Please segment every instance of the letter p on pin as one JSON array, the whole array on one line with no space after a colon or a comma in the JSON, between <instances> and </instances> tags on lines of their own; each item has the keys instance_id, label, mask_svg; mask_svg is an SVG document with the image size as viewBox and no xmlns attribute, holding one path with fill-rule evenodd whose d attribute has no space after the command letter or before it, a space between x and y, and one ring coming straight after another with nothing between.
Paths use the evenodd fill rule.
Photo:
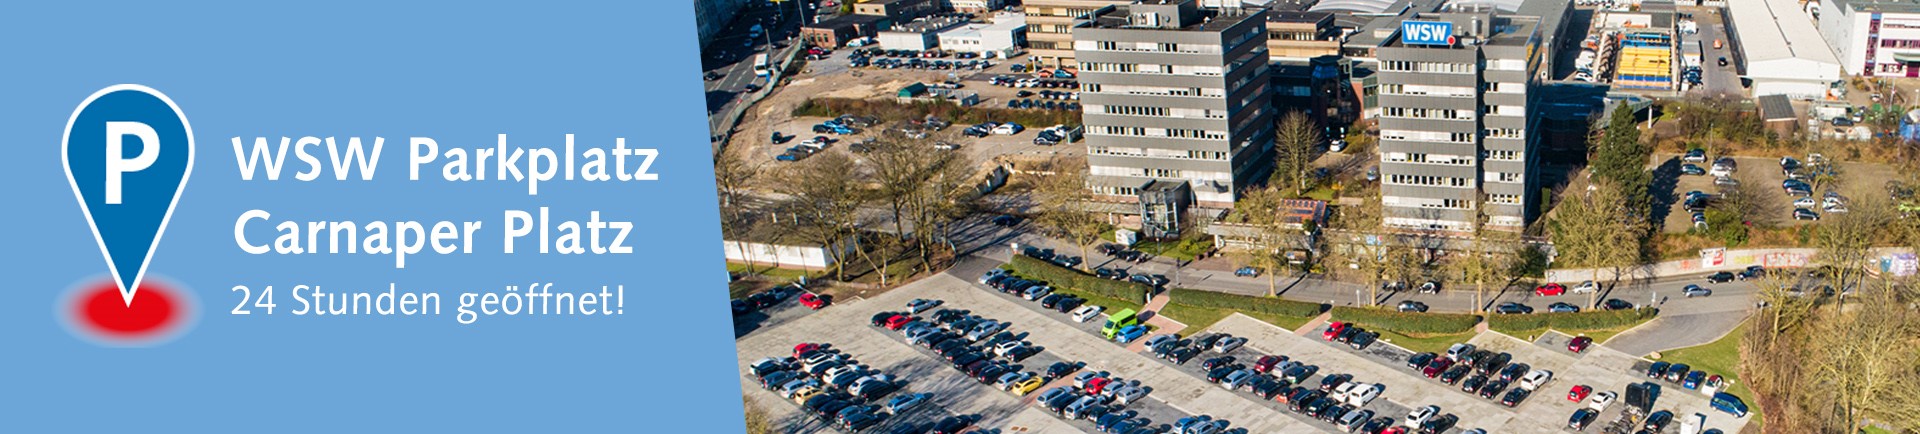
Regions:
<instances>
[{"instance_id":1,"label":"letter p on pin","mask_svg":"<svg viewBox=\"0 0 1920 434\"><path fill-rule=\"evenodd\" d=\"M130 306L151 258L190 175L194 157L194 138L186 117L172 99L154 89L134 84L120 84L101 89L82 101L70 118L62 142L62 161L75 196L125 300Z\"/></svg>"},{"instance_id":2,"label":"letter p on pin","mask_svg":"<svg viewBox=\"0 0 1920 434\"><path fill-rule=\"evenodd\" d=\"M122 204L123 174L145 170L157 160L162 146L157 133L152 127L144 123L127 121L114 121L105 123L106 137L104 204ZM140 143L140 152L130 159L125 157L125 139L128 135L138 139Z\"/></svg>"}]
</instances>

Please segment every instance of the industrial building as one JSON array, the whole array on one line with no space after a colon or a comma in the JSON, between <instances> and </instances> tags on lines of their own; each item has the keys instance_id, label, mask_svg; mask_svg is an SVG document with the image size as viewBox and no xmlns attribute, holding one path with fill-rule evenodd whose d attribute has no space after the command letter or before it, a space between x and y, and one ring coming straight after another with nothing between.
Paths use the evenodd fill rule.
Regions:
<instances>
[{"instance_id":1,"label":"industrial building","mask_svg":"<svg viewBox=\"0 0 1920 434\"><path fill-rule=\"evenodd\" d=\"M969 23L966 19L959 17L931 17L895 25L891 29L878 32L876 38L880 45L886 48L922 51L932 49L939 46L941 33L960 28Z\"/></svg>"},{"instance_id":2,"label":"industrial building","mask_svg":"<svg viewBox=\"0 0 1920 434\"><path fill-rule=\"evenodd\" d=\"M1128 4L1101 8L1072 30L1074 55L1079 65L1091 189L1101 200L1112 203L1136 203L1148 236L1164 236L1179 231L1178 219L1189 205L1220 210L1230 208L1249 184L1264 179L1271 167L1274 120L1268 106L1271 92L1264 10L1209 10L1198 7L1196 0L1140 0Z\"/></svg>"},{"instance_id":3,"label":"industrial building","mask_svg":"<svg viewBox=\"0 0 1920 434\"><path fill-rule=\"evenodd\" d=\"M1823 99L1837 89L1842 76L1842 65L1810 17L1800 9L1800 4L1794 0L1728 0L1727 24L1744 79L1750 82L1751 96L1784 95L1798 99Z\"/></svg>"},{"instance_id":4,"label":"industrial building","mask_svg":"<svg viewBox=\"0 0 1920 434\"><path fill-rule=\"evenodd\" d=\"M1538 197L1536 113L1531 106L1544 57L1551 56L1551 47L1542 47L1542 18L1506 13L1507 8L1490 5L1459 5L1447 7L1448 12L1410 14L1392 39L1375 50L1378 56L1381 195L1385 225L1397 228L1471 233L1479 222L1489 229L1520 231L1536 217Z\"/></svg>"},{"instance_id":5,"label":"industrial building","mask_svg":"<svg viewBox=\"0 0 1920 434\"><path fill-rule=\"evenodd\" d=\"M865 0L853 5L854 14L887 17L891 22L901 23L910 21L931 15L940 11L942 5L940 0Z\"/></svg>"},{"instance_id":6,"label":"industrial building","mask_svg":"<svg viewBox=\"0 0 1920 434\"><path fill-rule=\"evenodd\" d=\"M856 39L876 36L881 30L891 27L892 22L888 17L873 15L848 14L831 18L812 24L801 26L800 37L814 46L838 48L850 41Z\"/></svg>"},{"instance_id":7,"label":"industrial building","mask_svg":"<svg viewBox=\"0 0 1920 434\"><path fill-rule=\"evenodd\" d=\"M1027 44L1027 26L1024 15L1016 13L1005 13L994 16L991 24L969 23L939 34L939 44L942 49L961 52L995 52L1002 56L1013 53Z\"/></svg>"},{"instance_id":8,"label":"industrial building","mask_svg":"<svg viewBox=\"0 0 1920 434\"><path fill-rule=\"evenodd\" d=\"M1818 27L1824 39L1831 46L1848 74L1873 77L1920 77L1920 4L1913 1L1873 0L1821 0Z\"/></svg>"}]
</instances>

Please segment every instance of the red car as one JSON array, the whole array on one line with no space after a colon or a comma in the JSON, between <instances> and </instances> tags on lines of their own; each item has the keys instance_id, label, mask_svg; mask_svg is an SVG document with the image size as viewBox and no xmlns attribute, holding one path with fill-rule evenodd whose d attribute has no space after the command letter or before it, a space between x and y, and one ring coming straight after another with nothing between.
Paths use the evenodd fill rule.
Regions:
<instances>
[{"instance_id":1,"label":"red car","mask_svg":"<svg viewBox=\"0 0 1920 434\"><path fill-rule=\"evenodd\" d=\"M1429 378L1435 378L1439 375L1447 370L1453 363L1453 359L1443 358L1436 358L1423 369L1422 374Z\"/></svg>"},{"instance_id":2,"label":"red car","mask_svg":"<svg viewBox=\"0 0 1920 434\"><path fill-rule=\"evenodd\" d=\"M1337 335L1347 327L1347 324L1342 322L1331 322L1327 327L1326 331L1323 334L1323 338L1328 341L1333 341Z\"/></svg>"},{"instance_id":3,"label":"red car","mask_svg":"<svg viewBox=\"0 0 1920 434\"><path fill-rule=\"evenodd\" d=\"M826 307L830 304L831 296L823 295L817 295L813 293L804 293L799 298L799 302L804 306L816 310Z\"/></svg>"},{"instance_id":4,"label":"red car","mask_svg":"<svg viewBox=\"0 0 1920 434\"><path fill-rule=\"evenodd\" d=\"M1557 283L1550 283L1537 287L1535 291L1537 296L1558 296L1563 294L1567 291L1565 287Z\"/></svg>"},{"instance_id":5,"label":"red car","mask_svg":"<svg viewBox=\"0 0 1920 434\"><path fill-rule=\"evenodd\" d=\"M801 354L819 349L821 345L813 343L802 343L795 346L793 354L797 357Z\"/></svg>"},{"instance_id":6,"label":"red car","mask_svg":"<svg viewBox=\"0 0 1920 434\"><path fill-rule=\"evenodd\" d=\"M911 322L915 318L902 315L896 315L886 320L885 327L890 330L898 330L907 323Z\"/></svg>"},{"instance_id":7,"label":"red car","mask_svg":"<svg viewBox=\"0 0 1920 434\"><path fill-rule=\"evenodd\" d=\"M1288 359L1284 356L1268 355L1260 358L1253 367L1256 372L1263 373L1268 373L1279 363L1286 361Z\"/></svg>"},{"instance_id":8,"label":"red car","mask_svg":"<svg viewBox=\"0 0 1920 434\"><path fill-rule=\"evenodd\" d=\"M1567 348L1570 352L1581 353L1591 345L1592 340L1590 337L1580 336L1581 337L1576 337L1569 341Z\"/></svg>"},{"instance_id":9,"label":"red car","mask_svg":"<svg viewBox=\"0 0 1920 434\"><path fill-rule=\"evenodd\" d=\"M1106 385L1110 384L1112 380L1105 377L1097 377L1087 381L1085 389L1086 393L1091 394L1097 394L1101 392Z\"/></svg>"},{"instance_id":10,"label":"red car","mask_svg":"<svg viewBox=\"0 0 1920 434\"><path fill-rule=\"evenodd\" d=\"M1568 400L1572 402L1580 402L1590 395L1592 391L1591 387L1584 385L1574 385L1567 396Z\"/></svg>"}]
</instances>

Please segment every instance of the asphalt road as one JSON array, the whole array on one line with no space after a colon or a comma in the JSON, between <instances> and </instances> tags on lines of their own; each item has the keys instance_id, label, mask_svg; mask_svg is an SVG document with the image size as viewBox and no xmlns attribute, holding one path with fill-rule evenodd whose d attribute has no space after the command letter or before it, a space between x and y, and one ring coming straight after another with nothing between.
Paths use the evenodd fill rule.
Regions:
<instances>
[{"instance_id":1,"label":"asphalt road","mask_svg":"<svg viewBox=\"0 0 1920 434\"><path fill-rule=\"evenodd\" d=\"M1726 28L1723 22L1723 15L1717 12L1717 8L1691 9L1699 28L1698 40L1702 42L1702 85L1696 91L1708 94L1721 94L1742 95L1744 90L1741 85L1735 57L1732 52L1734 42L1726 36ZM1717 60L1723 57L1730 61L1727 67L1718 66ZM1715 40L1725 41L1723 47L1718 49L1712 47Z\"/></svg>"},{"instance_id":2,"label":"asphalt road","mask_svg":"<svg viewBox=\"0 0 1920 434\"><path fill-rule=\"evenodd\" d=\"M707 80L705 87L709 114L727 112L742 100L747 85L753 82L765 87L765 79L755 75L752 64L757 54L768 53L770 58L776 58L787 50L798 49L798 41L794 36L804 20L796 17L811 15L812 11L796 12L791 4L782 7L756 2L751 5L719 36L715 37L703 51L703 75L708 72L719 73L722 77L716 80ZM757 38L750 36L750 28L756 24L762 25L766 32ZM724 117L710 116L710 127L717 128Z\"/></svg>"},{"instance_id":3,"label":"asphalt road","mask_svg":"<svg viewBox=\"0 0 1920 434\"><path fill-rule=\"evenodd\" d=\"M1606 342L1634 355L1704 344L1719 338L1739 324L1753 307L1756 288L1746 282L1708 283L1703 274L1603 284L1593 301L1618 299L1639 305L1661 308L1661 317ZM1166 274L1173 282L1168 286L1250 295L1265 295L1270 291L1267 277L1235 277L1231 272L1188 268L1168 258L1156 258L1142 265L1118 261L1087 249L1087 266L1123 268L1132 273ZM955 237L965 253L1004 263L1013 253L1008 244L1034 245L1077 256L1082 255L1077 247L1030 232L1032 223L1026 222L1009 229L986 223L986 216L975 216L960 224ZM1349 306L1364 304L1367 294L1363 285L1325 280L1310 276L1282 276L1278 281L1279 295L1290 299ZM1381 306L1394 306L1406 299L1426 303L1432 312L1466 312L1474 309L1474 292L1461 289L1444 291L1438 294L1421 294L1414 290L1378 292ZM1504 302L1518 302L1543 312L1555 301L1589 307L1588 294L1569 294L1547 297L1537 296L1531 287L1511 286L1501 290L1490 290L1484 306L1490 308ZM1694 283L1715 291L1712 296L1688 299L1681 295L1682 287Z\"/></svg>"}]
</instances>

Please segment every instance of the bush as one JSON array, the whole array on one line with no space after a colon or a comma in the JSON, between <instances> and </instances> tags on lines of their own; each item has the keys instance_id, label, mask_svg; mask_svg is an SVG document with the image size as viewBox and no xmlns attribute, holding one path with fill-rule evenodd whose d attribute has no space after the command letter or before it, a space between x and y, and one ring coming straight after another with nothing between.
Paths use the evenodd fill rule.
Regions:
<instances>
[{"instance_id":1,"label":"bush","mask_svg":"<svg viewBox=\"0 0 1920 434\"><path fill-rule=\"evenodd\" d=\"M1170 291L1171 303L1203 308L1222 309L1295 317L1315 317L1326 310L1326 306L1322 304L1295 301L1274 297L1249 296L1207 291L1175 288Z\"/></svg>"},{"instance_id":2,"label":"bush","mask_svg":"<svg viewBox=\"0 0 1920 434\"><path fill-rule=\"evenodd\" d=\"M1049 285L1116 299L1144 303L1150 288L1144 284L1100 278L1044 261L1016 253L1009 263L1010 269L1016 274L1024 278L1045 282Z\"/></svg>"},{"instance_id":3,"label":"bush","mask_svg":"<svg viewBox=\"0 0 1920 434\"><path fill-rule=\"evenodd\" d=\"M1402 312L1380 308L1362 308L1341 306L1332 308L1332 320L1356 323L1363 327L1388 331L1416 337L1423 335L1456 334L1472 332L1476 324L1481 321L1481 316L1470 314L1423 313Z\"/></svg>"},{"instance_id":4,"label":"bush","mask_svg":"<svg viewBox=\"0 0 1920 434\"><path fill-rule=\"evenodd\" d=\"M1601 311L1591 311L1572 313L1551 313L1516 315L1498 315L1490 317L1489 325L1492 329L1512 331L1524 331L1552 329L1568 332L1604 331L1622 329L1632 326L1655 316L1658 310L1650 307L1631 310Z\"/></svg>"}]
</instances>

